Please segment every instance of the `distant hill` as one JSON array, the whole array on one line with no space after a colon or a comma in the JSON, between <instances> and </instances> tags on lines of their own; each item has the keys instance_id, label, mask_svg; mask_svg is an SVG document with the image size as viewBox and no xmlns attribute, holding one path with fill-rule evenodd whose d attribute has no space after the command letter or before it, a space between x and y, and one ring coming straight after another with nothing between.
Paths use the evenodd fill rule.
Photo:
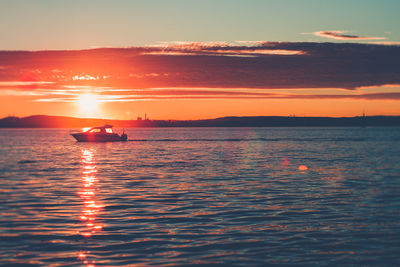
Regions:
<instances>
[{"instance_id":1,"label":"distant hill","mask_svg":"<svg viewBox=\"0 0 400 267\"><path fill-rule=\"evenodd\" d=\"M94 126L108 124L112 124L118 127L133 127L132 123L133 121L111 120L102 119L80 118L57 116L36 115L32 116L20 118L16 117L7 117L0 120L0 127L5 128L76 128Z\"/></svg>"},{"instance_id":2,"label":"distant hill","mask_svg":"<svg viewBox=\"0 0 400 267\"><path fill-rule=\"evenodd\" d=\"M243 117L225 117L213 119L201 120L189 120L185 121L169 120L116 120L102 119L80 118L57 116L36 115L22 118L14 117L7 117L0 120L0 128L78 128L96 126L110 124L116 127L212 127L303 127L326 126L400 126L400 116L379 116L357 117L344 117L340 118L324 117L293 117L271 116Z\"/></svg>"}]
</instances>

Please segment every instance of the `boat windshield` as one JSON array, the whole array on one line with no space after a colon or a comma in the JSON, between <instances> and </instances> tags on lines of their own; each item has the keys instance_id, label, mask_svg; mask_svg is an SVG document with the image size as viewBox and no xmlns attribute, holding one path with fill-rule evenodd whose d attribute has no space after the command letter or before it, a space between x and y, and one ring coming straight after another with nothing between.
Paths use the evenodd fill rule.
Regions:
<instances>
[{"instance_id":1,"label":"boat windshield","mask_svg":"<svg viewBox=\"0 0 400 267\"><path fill-rule=\"evenodd\" d=\"M107 133L112 133L112 128L107 128L105 129Z\"/></svg>"},{"instance_id":2,"label":"boat windshield","mask_svg":"<svg viewBox=\"0 0 400 267\"><path fill-rule=\"evenodd\" d=\"M100 129L96 128L89 131L89 132L93 133L97 133L101 131Z\"/></svg>"}]
</instances>

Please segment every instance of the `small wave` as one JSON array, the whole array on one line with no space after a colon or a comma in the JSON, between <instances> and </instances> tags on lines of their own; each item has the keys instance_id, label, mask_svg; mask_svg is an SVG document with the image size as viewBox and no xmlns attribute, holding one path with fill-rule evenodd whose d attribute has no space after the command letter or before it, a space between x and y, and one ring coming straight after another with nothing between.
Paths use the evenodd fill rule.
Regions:
<instances>
[{"instance_id":1,"label":"small wave","mask_svg":"<svg viewBox=\"0 0 400 267\"><path fill-rule=\"evenodd\" d=\"M26 164L39 162L35 160L21 160L17 162L19 163L17 164Z\"/></svg>"},{"instance_id":2,"label":"small wave","mask_svg":"<svg viewBox=\"0 0 400 267\"><path fill-rule=\"evenodd\" d=\"M258 138L252 139L243 139L239 138L227 139L209 139L201 138L198 138L194 139L130 139L127 141L140 142L233 142L252 141L277 141L273 139Z\"/></svg>"},{"instance_id":3,"label":"small wave","mask_svg":"<svg viewBox=\"0 0 400 267\"><path fill-rule=\"evenodd\" d=\"M194 139L130 139L127 141L136 142L277 142L281 141L292 142L337 142L343 141L350 142L361 142L367 140L364 138L240 138L218 139L196 138Z\"/></svg>"}]
</instances>

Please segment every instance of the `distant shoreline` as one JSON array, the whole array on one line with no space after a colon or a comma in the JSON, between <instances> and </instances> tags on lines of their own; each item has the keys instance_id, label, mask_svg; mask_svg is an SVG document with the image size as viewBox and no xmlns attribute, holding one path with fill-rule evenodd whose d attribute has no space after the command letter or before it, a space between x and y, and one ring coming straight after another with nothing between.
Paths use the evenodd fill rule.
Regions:
<instances>
[{"instance_id":1,"label":"distant shoreline","mask_svg":"<svg viewBox=\"0 0 400 267\"><path fill-rule=\"evenodd\" d=\"M115 127L123 127L127 128L132 127L336 127L356 127L379 126L400 126L400 116L372 116L342 117L338 118L330 117L296 117L274 116L236 117L223 117L214 119L196 120L119 120L80 118L58 116L37 115L26 117L6 117L0 120L0 128L77 128L95 126L107 124L111 124Z\"/></svg>"}]
</instances>

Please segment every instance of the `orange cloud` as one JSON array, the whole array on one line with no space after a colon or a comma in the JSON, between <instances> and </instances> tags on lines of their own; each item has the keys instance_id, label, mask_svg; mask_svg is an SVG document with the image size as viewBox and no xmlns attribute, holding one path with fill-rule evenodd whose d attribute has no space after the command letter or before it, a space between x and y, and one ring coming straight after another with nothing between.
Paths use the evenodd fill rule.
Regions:
<instances>
[{"instance_id":1,"label":"orange cloud","mask_svg":"<svg viewBox=\"0 0 400 267\"><path fill-rule=\"evenodd\" d=\"M387 38L383 37L373 37L361 36L345 34L347 31L334 30L332 31L318 31L313 33L314 35L322 37L340 40L383 40Z\"/></svg>"},{"instance_id":2,"label":"orange cloud","mask_svg":"<svg viewBox=\"0 0 400 267\"><path fill-rule=\"evenodd\" d=\"M385 45L389 45L398 46L400 45L400 42L386 41L382 41L380 42L368 42L371 44Z\"/></svg>"},{"instance_id":3,"label":"orange cloud","mask_svg":"<svg viewBox=\"0 0 400 267\"><path fill-rule=\"evenodd\" d=\"M156 89L134 90L136 89L116 90L97 88L96 93L99 102L128 102L143 101L166 100L193 99L200 100L221 99L225 100L230 99L278 99L282 100L299 99L330 99L335 100L339 99L368 100L383 100L400 101L400 92L382 92L364 93L358 92L350 94L341 94L339 89L334 93L330 92L326 94L312 94L311 92L303 93L272 92L277 90L263 90L228 88L223 89L207 88L176 88ZM43 90L38 94L34 94L38 97L33 101L38 102L75 102L79 95L88 92L84 90L72 93L61 90ZM15 91L15 95L18 95L19 91Z\"/></svg>"}]
</instances>

